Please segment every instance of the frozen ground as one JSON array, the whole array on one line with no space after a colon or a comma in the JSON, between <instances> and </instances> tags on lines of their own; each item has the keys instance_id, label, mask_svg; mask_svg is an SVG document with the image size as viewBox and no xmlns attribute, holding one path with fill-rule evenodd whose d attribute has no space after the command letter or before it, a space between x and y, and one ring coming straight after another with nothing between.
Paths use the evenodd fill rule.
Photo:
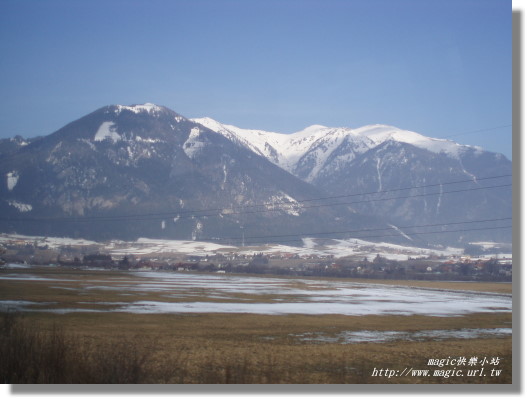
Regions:
<instances>
[{"instance_id":1,"label":"frozen ground","mask_svg":"<svg viewBox=\"0 0 527 399\"><path fill-rule=\"evenodd\" d=\"M50 308L49 311L64 313L78 311L77 306L82 303L83 312L93 304L93 311L101 311L100 305L106 305L106 311L137 313L241 313L281 315L290 314L305 314L312 315L337 314L358 316L367 315L407 315L456 316L479 312L512 312L512 296L479 292L416 288L404 286L337 281L202 274L167 272L126 272L119 278L105 279L94 274L92 278L79 280L75 286L83 296L84 302L73 303L62 309ZM13 272L0 277L9 280L46 280L32 272L28 274ZM98 302L98 291L114 291L123 301L128 298L129 302ZM50 286L71 289L71 275L49 279ZM154 300L134 300L134 296L147 293L155 294ZM18 306L10 301L9 305L24 310L31 310L32 306L22 303Z\"/></svg>"}]
</instances>

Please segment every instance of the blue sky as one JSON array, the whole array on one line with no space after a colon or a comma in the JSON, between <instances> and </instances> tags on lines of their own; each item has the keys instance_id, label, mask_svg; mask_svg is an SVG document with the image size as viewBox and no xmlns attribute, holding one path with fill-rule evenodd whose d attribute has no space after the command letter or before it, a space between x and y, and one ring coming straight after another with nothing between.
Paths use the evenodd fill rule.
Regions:
<instances>
[{"instance_id":1,"label":"blue sky","mask_svg":"<svg viewBox=\"0 0 527 399\"><path fill-rule=\"evenodd\" d=\"M187 117L209 116L222 122L243 127L290 133L313 124L354 127L378 123L393 125L434 137L449 137L461 143L476 145L511 156L512 92L511 3L504 0L253 0L0 0L0 137L46 135L104 105L152 102L166 106Z\"/></svg>"}]
</instances>

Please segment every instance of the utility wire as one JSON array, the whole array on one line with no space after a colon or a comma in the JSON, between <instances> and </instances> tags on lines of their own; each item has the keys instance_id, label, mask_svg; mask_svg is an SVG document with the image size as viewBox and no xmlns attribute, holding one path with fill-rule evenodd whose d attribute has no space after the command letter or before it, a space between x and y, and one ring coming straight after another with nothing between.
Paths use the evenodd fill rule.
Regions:
<instances>
[{"instance_id":1,"label":"utility wire","mask_svg":"<svg viewBox=\"0 0 527 399\"><path fill-rule=\"evenodd\" d=\"M393 226L381 228L350 230L341 231L323 232L298 233L294 234L271 235L255 236L244 236L244 239L259 239L272 238L295 237L309 237L317 235L331 235L344 234L368 232L399 229L408 229L428 227L432 227L456 225L463 224L482 223L503 221L512 219L510 216L505 218L501 218L480 220L457 222L451 222L434 224L430 224L407 226ZM235 237L223 237L222 240L241 240L242 237L237 236ZM200 238L207 241L216 240L214 238Z\"/></svg>"},{"instance_id":2,"label":"utility wire","mask_svg":"<svg viewBox=\"0 0 527 399\"><path fill-rule=\"evenodd\" d=\"M300 209L305 209L317 207L327 206L350 205L367 202L374 202L392 200L399 199L403 199L427 196L434 195L440 195L452 193L457 193L469 191L473 191L491 188L495 188L506 187L512 186L512 184L505 184L501 185L492 186L484 187L480 187L465 189L442 192L439 192L420 194L404 196L375 199L364 200L349 202L341 202L337 203L317 205L305 206Z\"/></svg>"},{"instance_id":3,"label":"utility wire","mask_svg":"<svg viewBox=\"0 0 527 399\"><path fill-rule=\"evenodd\" d=\"M0 220L4 220L16 222L70 222L119 221L140 221L157 219L162 220L168 217L178 217L182 219L227 216L245 214L250 214L276 212L285 211L281 208L275 209L263 209L251 211L230 212L226 213L219 212L201 215L195 215L197 214L179 216L176 212L165 214L152 215L112 216L77 217L61 218L18 218L0 217ZM343 202L303 206L298 209L299 210L332 206L351 205L367 202L373 202L412 198L436 195L441 195L453 193L457 193L487 189L509 187L513 184L500 185L481 187L441 192L438 192L405 196L366 200L347 202ZM279 207L291 204L278 204Z\"/></svg>"},{"instance_id":4,"label":"utility wire","mask_svg":"<svg viewBox=\"0 0 527 399\"><path fill-rule=\"evenodd\" d=\"M472 131L464 132L450 135L441 137L442 138L449 138L472 134L487 131L494 130L507 127L511 127L514 125L510 124L506 124L508 125L504 125L487 128L480 129Z\"/></svg>"},{"instance_id":5,"label":"utility wire","mask_svg":"<svg viewBox=\"0 0 527 399\"><path fill-rule=\"evenodd\" d=\"M308 202L320 200L334 199L393 192L397 191L439 186L500 178L513 176L512 175L504 175L441 183L373 192L361 193L329 197L325 197L294 201L287 201L277 204L273 202L251 205L227 208L218 208L195 210L179 211L175 211L163 213L151 213L128 215L104 216L74 217L40 218L16 218L0 217L0 220L19 221L40 221L44 222L48 221L79 222L94 221L98 220L103 221L112 221L127 220L134 221L149 220L153 218L160 219L171 217L177 217L182 219L189 218L221 216L274 212L282 211L284 206L295 205L302 202ZM370 199L348 202L340 202L327 204L307 205L300 206L297 210L322 207L344 205L350 205L367 202L375 202L419 197L480 190L484 189L508 187L513 185L509 183L501 185L478 187L449 191L409 195L396 197ZM235 212L231 209L245 209L263 207L271 207L277 207L277 209L262 209L251 211L241 211ZM200 212L215 212L207 214L197 214Z\"/></svg>"},{"instance_id":6,"label":"utility wire","mask_svg":"<svg viewBox=\"0 0 527 399\"><path fill-rule=\"evenodd\" d=\"M420 232L406 233L392 234L378 235L362 236L352 237L348 240L359 239L384 238L389 237L404 237L404 235L409 236L416 236L430 234L437 234L459 232L465 232L474 231L491 230L508 228L512 228L512 226L499 226L497 227L474 228L470 229L446 230L442 230L426 232ZM262 242L254 241L256 242L245 242L246 245L262 244ZM280 243L291 242L298 242L299 239L294 240L281 240Z\"/></svg>"},{"instance_id":7,"label":"utility wire","mask_svg":"<svg viewBox=\"0 0 527 399\"><path fill-rule=\"evenodd\" d=\"M260 204L232 206L228 210L254 208L272 206L278 206L301 203L307 202L328 200L367 195L374 195L392 192L440 186L464 183L475 183L486 180L508 177L512 177L512 173L503 175L469 179L447 182L430 184L424 185L412 186L401 188L350 194L314 198L298 200L286 200L277 205L274 201L266 202ZM126 217L157 216L164 216L168 217L172 215L183 217L187 214L191 214L191 216L197 216L194 214L201 212L222 212L227 208L204 208L206 209L183 210L159 213L151 213L127 215L118 215L111 217L114 218ZM105 216L95 216L92 218L110 218Z\"/></svg>"}]
</instances>

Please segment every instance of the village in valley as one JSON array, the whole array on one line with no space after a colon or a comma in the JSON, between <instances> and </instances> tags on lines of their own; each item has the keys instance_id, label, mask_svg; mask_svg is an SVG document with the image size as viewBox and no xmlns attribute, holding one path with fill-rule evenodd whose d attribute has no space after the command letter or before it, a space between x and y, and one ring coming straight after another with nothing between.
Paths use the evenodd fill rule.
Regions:
<instances>
[{"instance_id":1,"label":"village in valley","mask_svg":"<svg viewBox=\"0 0 527 399\"><path fill-rule=\"evenodd\" d=\"M141 240L134 242L115 241L104 243L82 240L6 235L0 235L0 264L24 264L84 268L100 268L124 270L225 273L243 273L277 275L390 279L469 281L493 281L510 282L512 278L512 250L510 244L478 243L467 245L463 249L447 248L435 250L400 246L389 244L353 241L331 246L331 239L316 245L311 238L307 247L271 245L248 247L235 247L197 241Z\"/></svg>"}]
</instances>

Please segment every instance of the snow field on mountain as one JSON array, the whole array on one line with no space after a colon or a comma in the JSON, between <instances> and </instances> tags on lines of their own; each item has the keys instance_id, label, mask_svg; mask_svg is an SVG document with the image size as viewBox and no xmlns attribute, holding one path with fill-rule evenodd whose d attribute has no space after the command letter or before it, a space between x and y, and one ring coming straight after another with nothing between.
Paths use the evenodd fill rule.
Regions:
<instances>
[{"instance_id":1,"label":"snow field on mountain","mask_svg":"<svg viewBox=\"0 0 527 399\"><path fill-rule=\"evenodd\" d=\"M189 158L193 158L204 148L205 144L200 138L200 128L192 128L188 138L183 145L183 149Z\"/></svg>"},{"instance_id":2,"label":"snow field on mountain","mask_svg":"<svg viewBox=\"0 0 527 399\"><path fill-rule=\"evenodd\" d=\"M480 147L461 145L449 140L432 138L413 132L386 125L370 125L354 129L345 127L335 128L318 125L312 125L299 132L288 134L249 129L244 129L231 125L223 124L210 118L196 118L192 120L238 143L267 158L272 162L294 174L296 168L307 159L314 161L310 171L305 180L310 182L316 179L321 171L326 166L331 156L343 143L347 139L352 143L353 152L337 158L337 166L344 161L350 162L354 157L387 141L392 141L409 144L436 153L443 153L453 158L457 159L462 152L471 149L482 151Z\"/></svg>"},{"instance_id":3,"label":"snow field on mountain","mask_svg":"<svg viewBox=\"0 0 527 399\"><path fill-rule=\"evenodd\" d=\"M135 113L148 112L146 113L158 112L162 110L162 107L159 106L155 104L150 103L147 103L143 104L139 104L130 106L118 105L116 111L118 113L123 112L121 111L126 110Z\"/></svg>"},{"instance_id":4,"label":"snow field on mountain","mask_svg":"<svg viewBox=\"0 0 527 399\"><path fill-rule=\"evenodd\" d=\"M113 141L114 143L120 140L121 140L121 136L116 132L116 128L114 123L112 122L103 122L96 133L94 137L94 141L105 141L103 140L109 139Z\"/></svg>"},{"instance_id":5,"label":"snow field on mountain","mask_svg":"<svg viewBox=\"0 0 527 399\"><path fill-rule=\"evenodd\" d=\"M12 191L17 184L18 182L19 177L18 172L14 171L7 173L6 178L7 185L8 191Z\"/></svg>"}]
</instances>

